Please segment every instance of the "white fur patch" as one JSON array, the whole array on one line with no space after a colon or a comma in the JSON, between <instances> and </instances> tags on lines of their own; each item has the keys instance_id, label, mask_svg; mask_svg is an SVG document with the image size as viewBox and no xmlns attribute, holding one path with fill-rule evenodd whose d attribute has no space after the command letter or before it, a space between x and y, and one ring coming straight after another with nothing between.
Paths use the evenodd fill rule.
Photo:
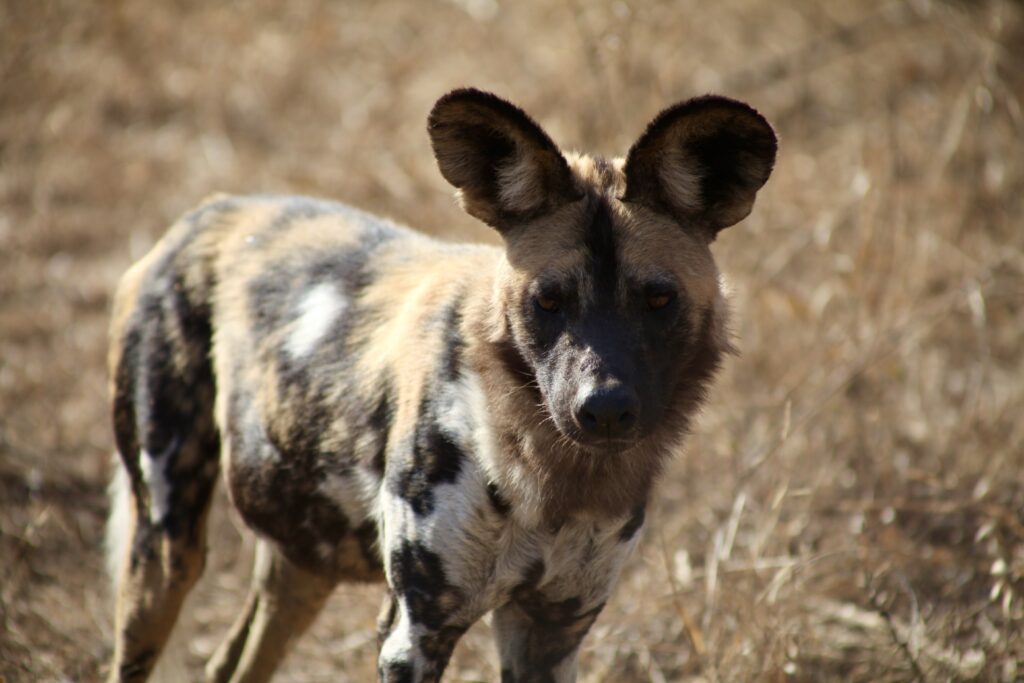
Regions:
<instances>
[{"instance_id":1,"label":"white fur patch","mask_svg":"<svg viewBox=\"0 0 1024 683\"><path fill-rule=\"evenodd\" d=\"M465 371L460 377L457 390L459 408L444 412L442 419L447 427L449 423L461 424L462 431L471 430L471 449L489 481L502 485L503 494L514 496L512 511L513 517L521 524L528 527L539 523L542 508L540 492L518 463L512 463L510 468L499 455L500 447L491 420L491 409L479 375Z\"/></svg>"},{"instance_id":2,"label":"white fur patch","mask_svg":"<svg viewBox=\"0 0 1024 683\"><path fill-rule=\"evenodd\" d=\"M165 473L167 462L171 454L179 449L181 442L180 437L176 435L169 445L161 453L153 454L145 450L141 451L140 468L150 493L150 521L156 523L169 511L171 490L172 486Z\"/></svg>"},{"instance_id":3,"label":"white fur patch","mask_svg":"<svg viewBox=\"0 0 1024 683\"><path fill-rule=\"evenodd\" d=\"M413 644L418 635L407 612L404 601L399 601L399 609L391 631L381 647L379 661L382 667L394 662L406 662L414 666L414 673L422 670L424 664L418 660L418 648Z\"/></svg>"},{"instance_id":4,"label":"white fur patch","mask_svg":"<svg viewBox=\"0 0 1024 683\"><path fill-rule=\"evenodd\" d=\"M120 574L128 546L131 541L131 494L129 477L116 452L113 458L114 473L108 491L110 507L106 530L106 556L108 573L116 590L120 578Z\"/></svg>"},{"instance_id":5,"label":"white fur patch","mask_svg":"<svg viewBox=\"0 0 1024 683\"><path fill-rule=\"evenodd\" d=\"M497 468L497 456L499 448L490 418L490 407L480 378L475 372L465 371L459 377L456 393L458 400L458 409L443 413L441 417L443 427L455 433L470 431L473 450L489 475Z\"/></svg>"},{"instance_id":6,"label":"white fur patch","mask_svg":"<svg viewBox=\"0 0 1024 683\"><path fill-rule=\"evenodd\" d=\"M481 447L486 448L490 445L477 443L478 437L493 442L490 426L489 412L480 378L475 372L463 371L459 376L457 383L445 392L444 401L445 409L439 412L438 423L445 432L453 436L466 445L472 445L474 451Z\"/></svg>"},{"instance_id":7,"label":"white fur patch","mask_svg":"<svg viewBox=\"0 0 1024 683\"><path fill-rule=\"evenodd\" d=\"M328 331L334 322L347 306L347 302L334 285L329 283L322 283L307 291L299 305L299 316L286 343L286 349L293 358L298 358L308 354Z\"/></svg>"}]
</instances>

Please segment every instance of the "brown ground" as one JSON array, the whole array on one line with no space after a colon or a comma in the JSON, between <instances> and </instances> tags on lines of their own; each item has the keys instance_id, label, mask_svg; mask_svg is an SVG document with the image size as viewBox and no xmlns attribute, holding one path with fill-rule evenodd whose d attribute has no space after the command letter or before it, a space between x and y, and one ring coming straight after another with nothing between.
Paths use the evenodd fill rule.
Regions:
<instances>
[{"instance_id":1,"label":"brown ground","mask_svg":"<svg viewBox=\"0 0 1024 683\"><path fill-rule=\"evenodd\" d=\"M734 287L739 358L731 359L696 434L667 477L641 549L587 643L582 660L583 681L1020 680L1024 672L1024 11L1019 2L863 1L584 2L472 0L329 3L263 0L239 6L190 0L142 3L15 0L0 7L0 680L96 680L109 653L110 605L100 550L111 439L105 403L105 332L110 294L120 273L153 243L172 219L213 190L297 192L333 196L454 238L494 238L457 210L431 158L423 120L435 97L463 83L494 89L524 105L566 146L622 154L653 113L677 99L712 90L750 100L776 123L782 156L752 218L721 236L715 250ZM303 681L371 681L378 588L343 587L279 679ZM223 509L214 521L211 562L189 630L189 663L196 674L240 604L252 546ZM459 646L447 680L495 680L497 673L485 624Z\"/></svg>"}]
</instances>

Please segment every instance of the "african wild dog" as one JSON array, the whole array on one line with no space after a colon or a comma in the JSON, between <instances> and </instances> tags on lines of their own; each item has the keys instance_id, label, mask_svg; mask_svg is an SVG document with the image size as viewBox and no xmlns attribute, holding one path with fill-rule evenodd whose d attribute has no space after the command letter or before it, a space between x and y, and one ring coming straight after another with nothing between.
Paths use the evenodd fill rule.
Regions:
<instances>
[{"instance_id":1,"label":"african wild dog","mask_svg":"<svg viewBox=\"0 0 1024 683\"><path fill-rule=\"evenodd\" d=\"M577 649L604 604L637 538L654 480L686 432L728 345L725 303L709 246L718 231L745 218L773 166L777 142L766 120L746 104L710 95L678 104L656 117L623 160L562 153L530 117L501 98L475 90L458 90L440 98L429 117L429 133L442 175L458 189L464 209L501 233L503 248L446 244L340 204L301 198L215 197L184 217L123 279L114 302L111 356L114 428L122 462L111 527L125 532L114 557L118 581L113 681L146 679L205 560L205 518L221 465L233 505L259 537L253 590L229 636L206 669L210 681L255 681L269 678L293 641L310 625L337 582L386 579L390 590L379 620L379 677L385 681L437 681L462 633L491 610L504 681L572 681Z\"/></svg>"}]
</instances>

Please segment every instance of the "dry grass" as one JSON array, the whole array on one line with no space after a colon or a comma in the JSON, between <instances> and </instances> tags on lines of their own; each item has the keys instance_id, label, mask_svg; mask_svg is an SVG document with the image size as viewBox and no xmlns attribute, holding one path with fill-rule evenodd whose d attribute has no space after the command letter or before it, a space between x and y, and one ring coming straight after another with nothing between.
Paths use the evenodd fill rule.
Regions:
<instances>
[{"instance_id":1,"label":"dry grass","mask_svg":"<svg viewBox=\"0 0 1024 683\"><path fill-rule=\"evenodd\" d=\"M621 154L656 110L679 98L711 90L750 100L776 123L783 139L778 167L751 219L723 234L715 249L734 286L739 357L731 360L695 436L666 479L641 548L588 642L582 663L584 681L1017 680L1024 675L1024 48L1024 7L1015 2L811 2L502 2L498 0L328 3L262 0L244 6L189 1L140 3L39 0L0 5L0 678L10 681L95 680L108 653L110 611L100 554L109 435L103 364L108 301L115 281L176 215L213 190L311 193L337 197L453 238L494 238L458 211L432 162L423 117L438 94L461 83L493 88L525 105L567 146ZM281 680L371 680L378 589L343 587ZM251 545L222 510L215 520L211 564L189 629L193 673L226 629L245 588ZM459 646L447 680L494 680L497 674L485 624Z\"/></svg>"}]
</instances>

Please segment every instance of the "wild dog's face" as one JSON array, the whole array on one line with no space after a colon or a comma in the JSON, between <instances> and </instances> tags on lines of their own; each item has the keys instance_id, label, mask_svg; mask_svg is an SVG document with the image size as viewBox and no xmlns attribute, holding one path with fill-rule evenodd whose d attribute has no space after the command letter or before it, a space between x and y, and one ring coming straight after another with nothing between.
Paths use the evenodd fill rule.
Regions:
<instances>
[{"instance_id":1,"label":"wild dog's face","mask_svg":"<svg viewBox=\"0 0 1024 683\"><path fill-rule=\"evenodd\" d=\"M431 113L429 129L441 172L458 189L466 211L495 227L505 239L506 259L499 282L502 324L515 351L535 379L545 408L558 432L588 450L624 450L658 431L679 393L721 304L717 270L708 247L718 231L746 217L774 162L776 142L769 124L749 106L720 97L703 97L671 107L654 120L623 161L562 154L546 134L520 110L495 96L465 89L442 98Z\"/></svg>"}]
</instances>

